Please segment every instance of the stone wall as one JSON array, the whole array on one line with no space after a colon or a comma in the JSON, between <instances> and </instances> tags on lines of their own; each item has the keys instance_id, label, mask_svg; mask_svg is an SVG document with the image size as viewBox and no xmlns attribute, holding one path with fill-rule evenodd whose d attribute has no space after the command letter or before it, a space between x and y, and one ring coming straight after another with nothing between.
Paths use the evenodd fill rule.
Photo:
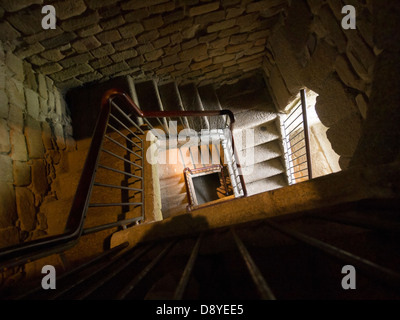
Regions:
<instances>
[{"instance_id":1,"label":"stone wall","mask_svg":"<svg viewBox=\"0 0 400 320\"><path fill-rule=\"evenodd\" d=\"M72 126L66 105L63 97L50 78L34 72L30 64L16 56L0 42L0 209L0 247L15 244L21 241L34 239L45 234L47 226L44 216L38 212L41 205L52 193L51 184L56 175L54 166L59 160L59 152L63 150L70 150L75 148L75 144L72 138Z\"/></svg>"},{"instance_id":2,"label":"stone wall","mask_svg":"<svg viewBox=\"0 0 400 320\"><path fill-rule=\"evenodd\" d=\"M372 24L372 1L310 0L297 0L292 1L285 20L280 27L275 29L267 40L267 52L264 62L264 70L268 78L267 82L274 97L276 105L282 110L295 98L301 88L306 87L318 93L316 110L321 121L328 128L327 135L334 151L340 155L340 165L342 169L347 168L359 142L362 132L362 126L367 116L374 66L376 62L376 56L381 52L375 46L373 39ZM341 26L341 22L344 16L341 12L344 4L351 4L355 6L357 14L357 30L344 30Z\"/></svg>"},{"instance_id":3,"label":"stone wall","mask_svg":"<svg viewBox=\"0 0 400 320\"><path fill-rule=\"evenodd\" d=\"M288 0L265 0L261 1L237 0L210 1L206 0L64 0L23 0L25 1L3 0L0 16L3 20L0 24L0 40L15 43L14 53L32 64L37 72L47 75L54 80L59 88L73 88L89 82L102 81L119 76L130 75L136 80L157 78L163 81L194 81L206 84L211 82L218 83L241 77L246 73L261 68L266 38L275 24L280 21L282 12L287 8ZM41 26L41 7L45 4L55 5L58 26L53 30L43 30Z\"/></svg>"},{"instance_id":4,"label":"stone wall","mask_svg":"<svg viewBox=\"0 0 400 320\"><path fill-rule=\"evenodd\" d=\"M400 80L399 76L400 72L400 26L400 2L396 0L386 0L384 2L377 0L373 0L374 41L380 52L375 67L369 106L367 117L363 127L363 134L355 153L351 163L354 166L371 164L375 165L389 163L400 159Z\"/></svg>"}]
</instances>

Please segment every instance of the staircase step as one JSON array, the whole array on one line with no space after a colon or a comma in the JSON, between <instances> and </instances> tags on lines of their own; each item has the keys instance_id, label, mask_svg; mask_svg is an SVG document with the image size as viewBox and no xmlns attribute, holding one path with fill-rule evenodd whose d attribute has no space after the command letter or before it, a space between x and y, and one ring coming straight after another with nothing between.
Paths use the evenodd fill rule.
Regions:
<instances>
[{"instance_id":1,"label":"staircase step","mask_svg":"<svg viewBox=\"0 0 400 320\"><path fill-rule=\"evenodd\" d=\"M250 109L243 112L237 113L234 114L235 118L235 129L241 130L245 129L252 128L259 126L277 119L276 111L272 109L267 111L263 108L256 108L254 109Z\"/></svg>"},{"instance_id":2,"label":"staircase step","mask_svg":"<svg viewBox=\"0 0 400 320\"><path fill-rule=\"evenodd\" d=\"M145 82L135 83L135 89L137 93L137 96L139 104L139 108L144 111L161 111L162 108L158 99L157 89L156 88L153 81L143 81ZM160 126L160 123L155 119L147 119L153 126Z\"/></svg>"},{"instance_id":3,"label":"staircase step","mask_svg":"<svg viewBox=\"0 0 400 320\"><path fill-rule=\"evenodd\" d=\"M261 180L246 184L246 188L249 196L273 190L287 186L287 182L286 182L283 174L281 174Z\"/></svg>"},{"instance_id":4,"label":"staircase step","mask_svg":"<svg viewBox=\"0 0 400 320\"><path fill-rule=\"evenodd\" d=\"M277 141L271 141L273 142L268 142L257 146L238 151L238 156L239 160L242 165L246 165L246 162L253 161L254 164L281 157L283 153Z\"/></svg>"},{"instance_id":5,"label":"staircase step","mask_svg":"<svg viewBox=\"0 0 400 320\"><path fill-rule=\"evenodd\" d=\"M204 111L203 106L197 89L194 84L187 84L179 87L179 91L182 101L184 109L188 111ZM190 127L191 128L197 131L208 128L207 121L205 117L199 118L197 119L193 117L187 117Z\"/></svg>"},{"instance_id":6,"label":"staircase step","mask_svg":"<svg viewBox=\"0 0 400 320\"><path fill-rule=\"evenodd\" d=\"M279 158L278 158L267 161L262 162L251 166L246 167L242 167L242 171L246 183L251 183L260 180L268 178L285 172L285 171Z\"/></svg>"},{"instance_id":7,"label":"staircase step","mask_svg":"<svg viewBox=\"0 0 400 320\"><path fill-rule=\"evenodd\" d=\"M235 147L239 150L241 150L261 145L282 138L277 128L275 120L270 122L264 123L254 128L250 128L250 131L245 130L241 130L236 128L234 130L233 136L235 140ZM247 133L251 136L246 137ZM254 135L253 138L251 135Z\"/></svg>"}]
</instances>

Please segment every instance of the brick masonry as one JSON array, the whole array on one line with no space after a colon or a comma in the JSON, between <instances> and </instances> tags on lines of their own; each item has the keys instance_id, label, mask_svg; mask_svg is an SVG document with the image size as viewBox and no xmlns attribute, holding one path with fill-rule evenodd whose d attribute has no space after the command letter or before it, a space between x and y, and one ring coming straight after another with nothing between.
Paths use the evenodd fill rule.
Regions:
<instances>
[{"instance_id":1,"label":"brick masonry","mask_svg":"<svg viewBox=\"0 0 400 320\"><path fill-rule=\"evenodd\" d=\"M258 42L259 38L266 38L269 33L264 31L266 27L271 28L277 23L287 5L287 0L274 0L267 5L262 2L243 0L219 1L208 1L154 0L150 1L130 0L121 1L57 0L50 2L55 6L57 13L57 30L42 31L40 24L42 15L38 10L43 1L25 0L23 5L17 5L7 0L4 6L4 20L0 25L0 41L18 40L14 50L15 55L30 62L35 70L51 78L59 88L63 89L89 81L107 80L120 74L128 75L134 58L133 70L136 79L148 79L156 77L162 81L196 81L204 84L209 82L213 75L218 74L218 82L240 77L250 70L262 67L258 53L265 51L265 43ZM211 64L219 67L210 71L201 67L200 60L213 57ZM220 62L233 61L247 57L246 63L239 63L226 66ZM20 20L32 12L39 15L28 23ZM106 60L111 63L102 66ZM260 32L259 37L251 36Z\"/></svg>"}]
</instances>

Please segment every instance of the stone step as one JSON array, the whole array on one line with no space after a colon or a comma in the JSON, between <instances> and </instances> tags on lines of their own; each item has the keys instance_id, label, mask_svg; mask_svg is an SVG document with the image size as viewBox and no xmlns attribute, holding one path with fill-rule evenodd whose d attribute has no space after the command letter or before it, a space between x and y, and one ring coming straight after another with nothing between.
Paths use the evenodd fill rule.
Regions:
<instances>
[{"instance_id":1,"label":"stone step","mask_svg":"<svg viewBox=\"0 0 400 320\"><path fill-rule=\"evenodd\" d=\"M238 157L241 164L244 165L252 161L254 163L260 163L265 161L274 159L282 156L283 153L279 145L278 141L271 141L273 142L268 142L257 146L238 151Z\"/></svg>"},{"instance_id":2,"label":"stone step","mask_svg":"<svg viewBox=\"0 0 400 320\"><path fill-rule=\"evenodd\" d=\"M184 110L189 111L202 111L204 110L201 99L196 86L193 84L187 84L179 87L179 92L182 102ZM205 117L199 118L191 117L187 117L188 122L190 127L191 128L199 132L202 129L208 128L208 121Z\"/></svg>"},{"instance_id":3,"label":"stone step","mask_svg":"<svg viewBox=\"0 0 400 320\"><path fill-rule=\"evenodd\" d=\"M260 180L268 178L286 172L279 158L274 159L270 160L259 163L246 167L242 167L242 172L246 183L251 183Z\"/></svg>"},{"instance_id":4,"label":"stone step","mask_svg":"<svg viewBox=\"0 0 400 320\"><path fill-rule=\"evenodd\" d=\"M267 111L263 108L256 108L237 113L234 114L235 118L235 123L234 128L238 130L253 128L257 126L260 126L266 123L271 122L277 119L277 113L273 110L269 110Z\"/></svg>"},{"instance_id":5,"label":"stone step","mask_svg":"<svg viewBox=\"0 0 400 320\"><path fill-rule=\"evenodd\" d=\"M278 130L275 121L270 121L272 122L264 123L249 130L242 130L234 128L233 136L235 140L235 146L237 150L241 150L261 145L276 140L281 139L281 135Z\"/></svg>"},{"instance_id":6,"label":"stone step","mask_svg":"<svg viewBox=\"0 0 400 320\"><path fill-rule=\"evenodd\" d=\"M261 180L246 184L246 188L249 196L262 193L269 191L278 189L287 186L287 182L285 180L284 174L281 174Z\"/></svg>"}]
</instances>

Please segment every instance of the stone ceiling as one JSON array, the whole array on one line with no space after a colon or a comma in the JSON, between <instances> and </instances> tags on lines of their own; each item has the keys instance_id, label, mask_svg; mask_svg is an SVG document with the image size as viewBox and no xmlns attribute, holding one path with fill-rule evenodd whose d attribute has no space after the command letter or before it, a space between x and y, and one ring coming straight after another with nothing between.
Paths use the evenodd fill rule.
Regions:
<instances>
[{"instance_id":1,"label":"stone ceiling","mask_svg":"<svg viewBox=\"0 0 400 320\"><path fill-rule=\"evenodd\" d=\"M0 0L0 41L7 43L15 55L31 63L36 72L49 76L61 88L69 88L95 81L102 81L117 76L130 75L135 79L157 78L161 81L195 81L203 84L210 82L222 83L226 80L238 78L251 71L261 67L266 48L266 41L273 27L280 22L287 5L287 0L264 0L260 1L238 0L205 1L199 0L48 0ZM51 4L56 8L57 24L56 29L43 30L41 22L44 16L41 12L43 5Z\"/></svg>"}]
</instances>

